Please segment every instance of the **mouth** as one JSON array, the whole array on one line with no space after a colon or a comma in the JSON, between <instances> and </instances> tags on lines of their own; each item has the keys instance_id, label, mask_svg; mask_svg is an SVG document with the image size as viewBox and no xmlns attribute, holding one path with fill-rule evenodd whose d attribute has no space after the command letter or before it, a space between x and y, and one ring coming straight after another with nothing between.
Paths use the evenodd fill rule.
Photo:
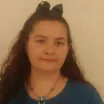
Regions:
<instances>
[{"instance_id":1,"label":"mouth","mask_svg":"<svg viewBox=\"0 0 104 104\"><path fill-rule=\"evenodd\" d=\"M41 60L49 62L55 62L57 60L53 59L41 59Z\"/></svg>"}]
</instances>

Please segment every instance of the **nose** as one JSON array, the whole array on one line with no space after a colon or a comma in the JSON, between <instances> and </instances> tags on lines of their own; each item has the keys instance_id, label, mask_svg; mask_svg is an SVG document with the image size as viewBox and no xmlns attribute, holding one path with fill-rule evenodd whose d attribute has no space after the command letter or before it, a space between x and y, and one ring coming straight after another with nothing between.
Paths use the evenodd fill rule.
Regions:
<instances>
[{"instance_id":1,"label":"nose","mask_svg":"<svg viewBox=\"0 0 104 104\"><path fill-rule=\"evenodd\" d=\"M45 50L46 55L47 54L50 54L51 55L55 53L55 45L52 43L48 44L47 43Z\"/></svg>"}]
</instances>

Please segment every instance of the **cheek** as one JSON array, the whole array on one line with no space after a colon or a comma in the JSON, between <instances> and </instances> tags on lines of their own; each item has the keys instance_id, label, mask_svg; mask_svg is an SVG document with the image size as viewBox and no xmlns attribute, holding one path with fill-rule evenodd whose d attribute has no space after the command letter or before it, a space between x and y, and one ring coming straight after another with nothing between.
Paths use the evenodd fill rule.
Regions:
<instances>
[{"instance_id":1,"label":"cheek","mask_svg":"<svg viewBox=\"0 0 104 104\"><path fill-rule=\"evenodd\" d=\"M42 51L42 49L38 47L34 46L30 46L29 48L28 46L28 56L34 59L40 56Z\"/></svg>"},{"instance_id":2,"label":"cheek","mask_svg":"<svg viewBox=\"0 0 104 104\"><path fill-rule=\"evenodd\" d=\"M67 56L68 52L68 48L66 47L64 48L60 50L59 49L58 56L59 58L62 63L64 62Z\"/></svg>"},{"instance_id":3,"label":"cheek","mask_svg":"<svg viewBox=\"0 0 104 104\"><path fill-rule=\"evenodd\" d=\"M38 47L35 46L33 42L28 42L26 50L30 61L36 61L33 59L37 59L36 58L39 53L39 51Z\"/></svg>"}]
</instances>

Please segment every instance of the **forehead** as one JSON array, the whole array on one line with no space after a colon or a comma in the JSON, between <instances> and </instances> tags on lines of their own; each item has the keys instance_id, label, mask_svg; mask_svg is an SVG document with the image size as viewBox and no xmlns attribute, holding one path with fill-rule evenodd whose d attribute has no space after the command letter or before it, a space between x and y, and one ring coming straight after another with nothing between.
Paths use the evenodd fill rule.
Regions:
<instances>
[{"instance_id":1,"label":"forehead","mask_svg":"<svg viewBox=\"0 0 104 104\"><path fill-rule=\"evenodd\" d=\"M33 25L33 35L43 35L47 37L51 37L56 38L61 36L62 37L66 38L67 36L67 31L66 27L63 23L56 21L42 21L38 22L34 27Z\"/></svg>"}]
</instances>

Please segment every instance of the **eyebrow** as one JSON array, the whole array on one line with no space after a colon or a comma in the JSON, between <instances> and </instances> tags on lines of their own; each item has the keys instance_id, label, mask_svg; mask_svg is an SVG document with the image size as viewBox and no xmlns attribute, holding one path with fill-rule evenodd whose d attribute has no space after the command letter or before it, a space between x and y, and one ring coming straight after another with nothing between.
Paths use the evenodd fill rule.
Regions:
<instances>
[{"instance_id":1,"label":"eyebrow","mask_svg":"<svg viewBox=\"0 0 104 104\"><path fill-rule=\"evenodd\" d=\"M34 38L42 38L47 39L47 37L42 35L35 35ZM58 40L65 40L63 41L67 40L63 37L59 37L55 39Z\"/></svg>"}]
</instances>

